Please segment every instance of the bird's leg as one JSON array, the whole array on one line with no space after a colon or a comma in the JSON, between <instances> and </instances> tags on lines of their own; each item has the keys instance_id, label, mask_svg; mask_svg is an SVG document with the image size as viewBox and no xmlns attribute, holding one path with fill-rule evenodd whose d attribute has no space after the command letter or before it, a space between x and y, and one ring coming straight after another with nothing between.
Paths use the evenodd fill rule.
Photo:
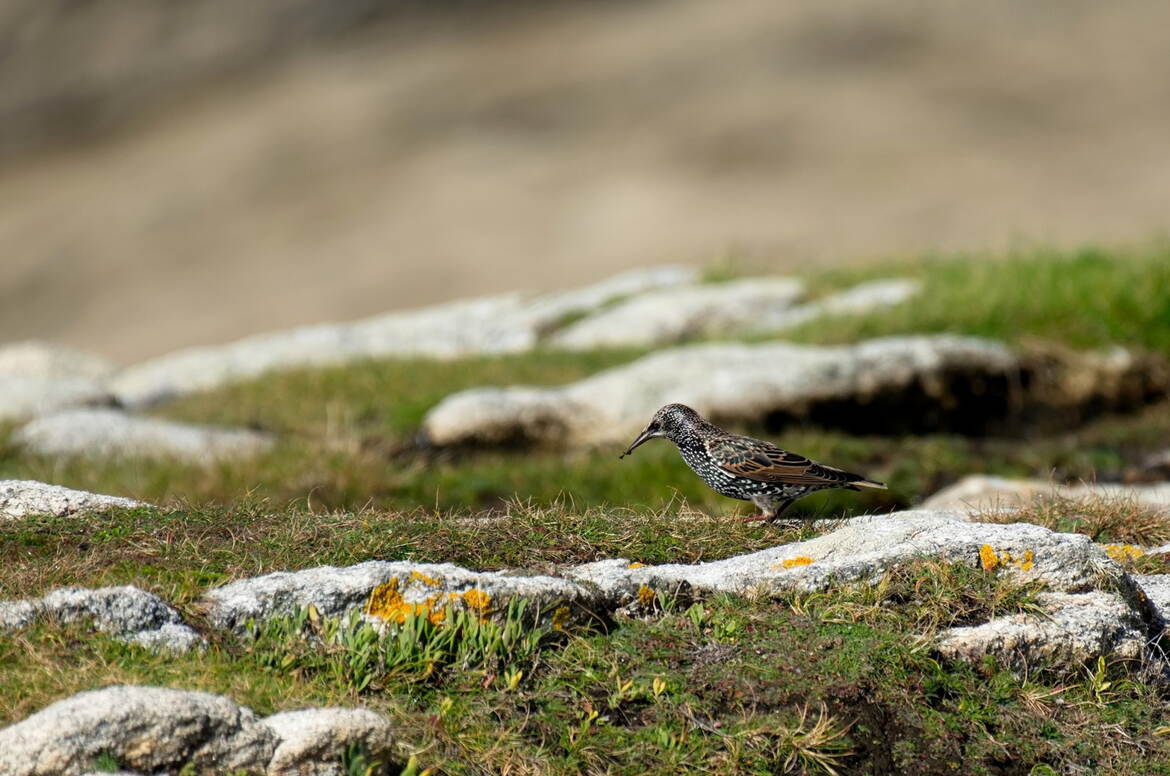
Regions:
<instances>
[{"instance_id":1,"label":"bird's leg","mask_svg":"<svg viewBox=\"0 0 1170 776\"><path fill-rule=\"evenodd\" d=\"M766 514L760 514L742 518L742 522L747 523L758 522L762 522L770 520L769 516Z\"/></svg>"},{"instance_id":2,"label":"bird's leg","mask_svg":"<svg viewBox=\"0 0 1170 776\"><path fill-rule=\"evenodd\" d=\"M768 523L773 524L777 523L783 513L796 499L786 499L776 504L771 510L767 510L767 519Z\"/></svg>"}]
</instances>

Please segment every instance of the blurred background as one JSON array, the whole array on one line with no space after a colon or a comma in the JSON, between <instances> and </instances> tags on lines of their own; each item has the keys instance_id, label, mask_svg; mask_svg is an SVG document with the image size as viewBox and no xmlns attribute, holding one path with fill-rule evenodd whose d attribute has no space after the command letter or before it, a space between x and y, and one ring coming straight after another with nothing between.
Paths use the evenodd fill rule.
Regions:
<instances>
[{"instance_id":1,"label":"blurred background","mask_svg":"<svg viewBox=\"0 0 1170 776\"><path fill-rule=\"evenodd\" d=\"M636 265L736 257L766 270L787 270L933 251L992 251L1034 243L1057 246L1144 241L1163 235L1170 196L1170 48L1165 41L1170 5L1081 0L779 3L768 0L604 2L301 0L185 0L6 0L0 14L0 343L34 337L80 347L125 364L192 344L220 342L255 332L506 290L567 288Z\"/></svg>"}]
</instances>

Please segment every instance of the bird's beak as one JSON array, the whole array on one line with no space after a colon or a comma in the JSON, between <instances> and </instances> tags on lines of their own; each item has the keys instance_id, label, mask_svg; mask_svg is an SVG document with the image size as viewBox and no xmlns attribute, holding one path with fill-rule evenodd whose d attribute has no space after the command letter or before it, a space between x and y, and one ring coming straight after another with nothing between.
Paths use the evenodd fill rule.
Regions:
<instances>
[{"instance_id":1,"label":"bird's beak","mask_svg":"<svg viewBox=\"0 0 1170 776\"><path fill-rule=\"evenodd\" d=\"M650 439L654 438L659 435L647 428L641 432L638 436L630 445L626 450L619 458L619 459L631 454L634 449Z\"/></svg>"}]
</instances>

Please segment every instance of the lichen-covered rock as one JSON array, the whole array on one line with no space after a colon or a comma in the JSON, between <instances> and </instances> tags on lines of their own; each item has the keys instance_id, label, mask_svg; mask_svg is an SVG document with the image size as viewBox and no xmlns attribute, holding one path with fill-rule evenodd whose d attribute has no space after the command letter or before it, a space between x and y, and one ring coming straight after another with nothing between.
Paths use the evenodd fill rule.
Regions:
<instances>
[{"instance_id":1,"label":"lichen-covered rock","mask_svg":"<svg viewBox=\"0 0 1170 776\"><path fill-rule=\"evenodd\" d=\"M113 400L110 391L104 384L87 377L50 377L0 373L0 421L18 421L70 407L108 404Z\"/></svg>"},{"instance_id":2,"label":"lichen-covered rock","mask_svg":"<svg viewBox=\"0 0 1170 776\"><path fill-rule=\"evenodd\" d=\"M1040 497L1054 497L1071 500L1104 499L1118 501L1131 501L1146 507L1170 510L1170 483L1142 485L1127 485L1107 483L1060 485L1044 480L1024 480L985 475L969 475L953 485L937 492L923 502L922 509L939 509L981 511L1009 509L1025 505Z\"/></svg>"},{"instance_id":3,"label":"lichen-covered rock","mask_svg":"<svg viewBox=\"0 0 1170 776\"><path fill-rule=\"evenodd\" d=\"M202 644L203 640L194 630L184 624L178 612L156 596L133 586L118 586L93 589L77 588L63 588L52 591L42 598L0 602L0 629L14 629L27 626L39 618L49 618L60 622L91 621L98 630L129 642L152 648L180 652Z\"/></svg>"},{"instance_id":4,"label":"lichen-covered rock","mask_svg":"<svg viewBox=\"0 0 1170 776\"><path fill-rule=\"evenodd\" d=\"M381 762L386 769L396 768L394 731L389 721L381 715L365 709L327 708L314 708L280 713L265 718L262 722L274 732L278 743L267 770L267 776L346 776L342 764L344 754L348 747L358 745L369 759Z\"/></svg>"},{"instance_id":5,"label":"lichen-covered rock","mask_svg":"<svg viewBox=\"0 0 1170 776\"><path fill-rule=\"evenodd\" d=\"M74 776L91 770L98 755L112 755L124 768L143 773L176 772L190 763L200 772L228 773L237 768L263 774L278 744L274 732L250 711L225 698L204 693L144 686L116 686L82 693L53 704L26 719L0 730L0 772L8 776Z\"/></svg>"},{"instance_id":6,"label":"lichen-covered rock","mask_svg":"<svg viewBox=\"0 0 1170 776\"><path fill-rule=\"evenodd\" d=\"M272 446L273 441L270 435L249 430L228 429L181 423L148 417L136 417L114 409L75 409L37 418L17 431L12 440L32 452L44 455L68 456L173 458L187 462L205 464L223 460L246 458L260 454Z\"/></svg>"},{"instance_id":7,"label":"lichen-covered rock","mask_svg":"<svg viewBox=\"0 0 1170 776\"><path fill-rule=\"evenodd\" d=\"M917 417L952 406L955 400L953 381L965 386L974 380L1008 382L1019 363L1003 344L951 335L878 339L850 346L823 347L788 344L704 344L668 349L560 388L481 388L449 395L426 415L423 428L428 438L437 445L488 444L523 441L559 445L583 445L628 442L660 406L676 401L688 404L706 416L725 421L758 421L775 412L802 414L817 404L852 403L862 407L881 398L911 402ZM978 401L972 398L969 408L974 413Z\"/></svg>"},{"instance_id":8,"label":"lichen-covered rock","mask_svg":"<svg viewBox=\"0 0 1170 776\"><path fill-rule=\"evenodd\" d=\"M751 278L730 282L664 290L641 294L577 322L552 336L551 341L556 346L579 349L613 346L644 346L676 343L683 339L754 327L756 321L790 308L804 293L804 284L793 278Z\"/></svg>"},{"instance_id":9,"label":"lichen-covered rock","mask_svg":"<svg viewBox=\"0 0 1170 776\"><path fill-rule=\"evenodd\" d=\"M824 317L846 315L857 315L900 304L915 296L921 289L920 282L910 279L885 279L866 282L840 292L834 293L817 300L793 306L788 309L772 309L745 323L742 331L759 334L777 332Z\"/></svg>"},{"instance_id":10,"label":"lichen-covered rock","mask_svg":"<svg viewBox=\"0 0 1170 776\"><path fill-rule=\"evenodd\" d=\"M91 493L29 480L0 480L0 519L13 519L33 515L48 515L60 517L115 508L130 508L145 505L141 502L126 498Z\"/></svg>"},{"instance_id":11,"label":"lichen-covered rock","mask_svg":"<svg viewBox=\"0 0 1170 776\"><path fill-rule=\"evenodd\" d=\"M566 605L584 607L594 605L596 597L591 591L564 579L548 576L531 576L492 572L475 572L450 564L425 564L406 562L370 561L348 567L317 567L295 572L278 572L234 582L209 591L199 600L212 625L224 629L242 629L250 619L258 622L273 616L284 615L312 604L325 616L339 616L354 608L366 606L376 589L381 589L370 609L371 613L386 619L401 619L406 614L421 611L438 611L451 604L488 614L515 598L528 601L532 615L551 615L550 607Z\"/></svg>"},{"instance_id":12,"label":"lichen-covered rock","mask_svg":"<svg viewBox=\"0 0 1170 776\"><path fill-rule=\"evenodd\" d=\"M180 350L122 370L110 381L116 396L126 406L139 406L253 377L273 370L342 364L370 358L411 357L446 359L475 355L523 352L533 347L544 333L566 317L577 314L615 298L650 289L692 282L697 274L692 268L660 267L626 273L585 288L530 299L518 293L454 302L420 309L391 313L353 322L322 324L257 335L228 344Z\"/></svg>"},{"instance_id":13,"label":"lichen-covered rock","mask_svg":"<svg viewBox=\"0 0 1170 776\"><path fill-rule=\"evenodd\" d=\"M1107 657L1135 660L1143 657L1148 636L1148 625L1128 602L1118 595L1098 590L1079 594L1045 593L1037 597L1044 614L1021 613L997 618L980 625L952 628L940 635L936 648L943 656L977 663L984 657L993 656L1000 665L1037 670L1054 666L1061 669L1074 668Z\"/></svg>"},{"instance_id":14,"label":"lichen-covered rock","mask_svg":"<svg viewBox=\"0 0 1170 776\"><path fill-rule=\"evenodd\" d=\"M643 586L658 587L685 583L697 591L755 594L784 590L823 590L839 584L875 579L892 567L920 558L934 558L992 569L1001 568L1024 579L1039 580L1055 590L1075 592L1093 589L1104 579L1124 575L1119 566L1084 535L1057 533L1029 523L995 524L969 522L964 513L932 511L909 511L887 515L858 517L843 522L838 528L815 538L717 561L690 565L674 564L633 567L623 559L606 560L567 569L564 574L575 581L592 585L611 596L630 598Z\"/></svg>"}]
</instances>

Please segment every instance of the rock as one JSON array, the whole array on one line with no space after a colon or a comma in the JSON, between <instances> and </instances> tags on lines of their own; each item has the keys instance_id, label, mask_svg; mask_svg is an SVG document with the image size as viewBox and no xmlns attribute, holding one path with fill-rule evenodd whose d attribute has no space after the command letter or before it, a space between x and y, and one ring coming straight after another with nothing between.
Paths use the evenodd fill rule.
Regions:
<instances>
[{"instance_id":1,"label":"rock","mask_svg":"<svg viewBox=\"0 0 1170 776\"><path fill-rule=\"evenodd\" d=\"M365 709L316 708L275 714L262 720L274 734L278 743L267 770L267 776L345 776L342 766L343 753L352 745L358 745L370 761L376 760L389 770L392 766L396 773L402 763L397 763L394 750L394 731L389 721L381 715Z\"/></svg>"},{"instance_id":2,"label":"rock","mask_svg":"<svg viewBox=\"0 0 1170 776\"><path fill-rule=\"evenodd\" d=\"M136 407L254 377L272 370L335 365L371 358L414 357L449 359L473 355L523 352L535 346L542 332L569 316L630 293L687 282L695 278L695 270L677 267L661 267L627 273L586 288L529 299L518 293L461 301L411 311L397 312L348 323L329 323L258 335L224 345L184 349L122 370L110 383L120 403Z\"/></svg>"},{"instance_id":3,"label":"rock","mask_svg":"<svg viewBox=\"0 0 1170 776\"><path fill-rule=\"evenodd\" d=\"M1162 510L1170 510L1170 483L1151 485L1091 484L1059 485L1043 480L1018 480L986 475L969 475L953 485L936 492L921 504L922 509L945 509L975 511L1002 510L1026 505L1037 498L1050 497L1073 500L1103 499L1121 501L1131 501L1142 506Z\"/></svg>"},{"instance_id":4,"label":"rock","mask_svg":"<svg viewBox=\"0 0 1170 776\"><path fill-rule=\"evenodd\" d=\"M1133 578L1147 598L1155 613L1165 628L1170 626L1170 574L1158 574L1154 575L1134 575Z\"/></svg>"},{"instance_id":5,"label":"rock","mask_svg":"<svg viewBox=\"0 0 1170 776\"><path fill-rule=\"evenodd\" d=\"M115 370L114 365L100 357L62 346L36 341L26 341L0 346L0 375L10 375L53 380L68 378L79 378L99 382L111 376Z\"/></svg>"},{"instance_id":6,"label":"rock","mask_svg":"<svg viewBox=\"0 0 1170 776\"><path fill-rule=\"evenodd\" d=\"M115 508L131 508L146 505L141 502L126 498L91 493L29 480L0 480L0 519L14 519L32 515L48 515L60 517Z\"/></svg>"},{"instance_id":7,"label":"rock","mask_svg":"<svg viewBox=\"0 0 1170 776\"><path fill-rule=\"evenodd\" d=\"M1135 660L1144 657L1149 628L1134 609L1120 596L1101 591L1076 594L1048 593L1039 595L1039 602L1045 611L1043 615L1021 613L998 618L977 626L952 628L940 635L937 648L943 656L977 663L987 656L995 657L999 665L1020 669L1038 670L1050 666L1066 669L1085 665L1102 657Z\"/></svg>"},{"instance_id":8,"label":"rock","mask_svg":"<svg viewBox=\"0 0 1170 776\"><path fill-rule=\"evenodd\" d=\"M241 580L208 591L199 601L211 624L216 628L242 630L250 620L261 621L274 616L285 615L312 604L325 616L339 616L367 602L375 588L389 584L394 590L387 603L388 616L414 610L417 604L434 611L450 604L485 611L520 597L535 606L528 611L541 615L552 614L546 609L563 605L586 607L593 605L596 597L592 592L564 579L548 576L526 576L495 572L475 572L450 564L425 564L406 562L370 561L348 567L317 567L295 572L277 572L254 578Z\"/></svg>"},{"instance_id":9,"label":"rock","mask_svg":"<svg viewBox=\"0 0 1170 776\"><path fill-rule=\"evenodd\" d=\"M126 769L143 773L176 772L190 763L200 772L226 773L238 769L263 773L277 746L276 734L250 711L222 697L204 693L144 686L116 686L82 693L53 704L22 721L0 730L0 772L8 776L72 776L91 770L96 757L103 754L111 755Z\"/></svg>"},{"instance_id":10,"label":"rock","mask_svg":"<svg viewBox=\"0 0 1170 776\"><path fill-rule=\"evenodd\" d=\"M666 289L692 285L700 281L700 273L697 268L683 265L667 265L628 271L583 288L539 296L526 305L521 314L527 325L532 327L539 336L555 329L570 317L587 313L632 296L661 289Z\"/></svg>"},{"instance_id":11,"label":"rock","mask_svg":"<svg viewBox=\"0 0 1170 776\"><path fill-rule=\"evenodd\" d=\"M12 440L32 452L43 455L69 456L174 458L185 462L207 464L218 461L251 457L268 450L273 443L270 435L248 430L227 429L174 422L150 417L135 417L115 409L75 409L37 418L17 431Z\"/></svg>"},{"instance_id":12,"label":"rock","mask_svg":"<svg viewBox=\"0 0 1170 776\"><path fill-rule=\"evenodd\" d=\"M758 334L781 331L820 318L839 315L857 315L900 304L916 295L921 290L921 283L910 279L885 279L862 283L844 291L829 295L821 299L792 307L788 309L775 309L762 314L747 323L744 327L745 331Z\"/></svg>"},{"instance_id":13,"label":"rock","mask_svg":"<svg viewBox=\"0 0 1170 776\"><path fill-rule=\"evenodd\" d=\"M49 618L61 622L91 621L98 630L123 640L150 648L181 652L203 644L203 639L192 629L184 624L178 612L156 596L133 586L119 586L94 589L64 588L54 590L40 599L0 602L0 629L10 630L24 627L41 618Z\"/></svg>"},{"instance_id":14,"label":"rock","mask_svg":"<svg viewBox=\"0 0 1170 776\"><path fill-rule=\"evenodd\" d=\"M550 337L550 343L556 346L575 349L621 346L646 346L676 343L684 339L752 328L756 318L772 316L791 307L804 293L803 283L793 278L751 278L730 282L664 290L641 294L571 325Z\"/></svg>"},{"instance_id":15,"label":"rock","mask_svg":"<svg viewBox=\"0 0 1170 776\"><path fill-rule=\"evenodd\" d=\"M780 546L733 558L692 565L668 564L633 568L623 559L604 560L566 570L565 577L595 587L608 596L626 600L644 586L655 588L683 583L697 591L752 595L786 590L819 591L841 584L878 579L887 569L922 557L976 565L983 563L984 546L992 551L998 565L1025 579L1041 581L1056 591L1077 592L1093 589L1104 579L1125 576L1118 565L1085 535L1057 533L1029 523L995 524L971 522L965 513L921 510L849 519L829 533L802 542Z\"/></svg>"},{"instance_id":16,"label":"rock","mask_svg":"<svg viewBox=\"0 0 1170 776\"><path fill-rule=\"evenodd\" d=\"M106 385L87 377L50 377L0 373L0 422L17 421L74 406L108 404L112 402L112 396Z\"/></svg>"},{"instance_id":17,"label":"rock","mask_svg":"<svg viewBox=\"0 0 1170 776\"><path fill-rule=\"evenodd\" d=\"M759 421L775 413L816 417L819 407L830 408L825 420L843 416L855 424L896 422L899 408L907 421L936 426L958 414L950 410L963 397L965 415L1006 412L1017 365L1016 357L1003 344L951 335L878 339L856 345L825 347L785 344L701 344L665 350L571 384L554 388L479 388L450 395L427 413L422 428L434 445L485 445L522 442L566 446L628 443L661 405L677 400L718 421ZM973 384L983 388L971 396ZM996 382L1002 390L987 389ZM849 414L842 405L855 406Z\"/></svg>"}]
</instances>

